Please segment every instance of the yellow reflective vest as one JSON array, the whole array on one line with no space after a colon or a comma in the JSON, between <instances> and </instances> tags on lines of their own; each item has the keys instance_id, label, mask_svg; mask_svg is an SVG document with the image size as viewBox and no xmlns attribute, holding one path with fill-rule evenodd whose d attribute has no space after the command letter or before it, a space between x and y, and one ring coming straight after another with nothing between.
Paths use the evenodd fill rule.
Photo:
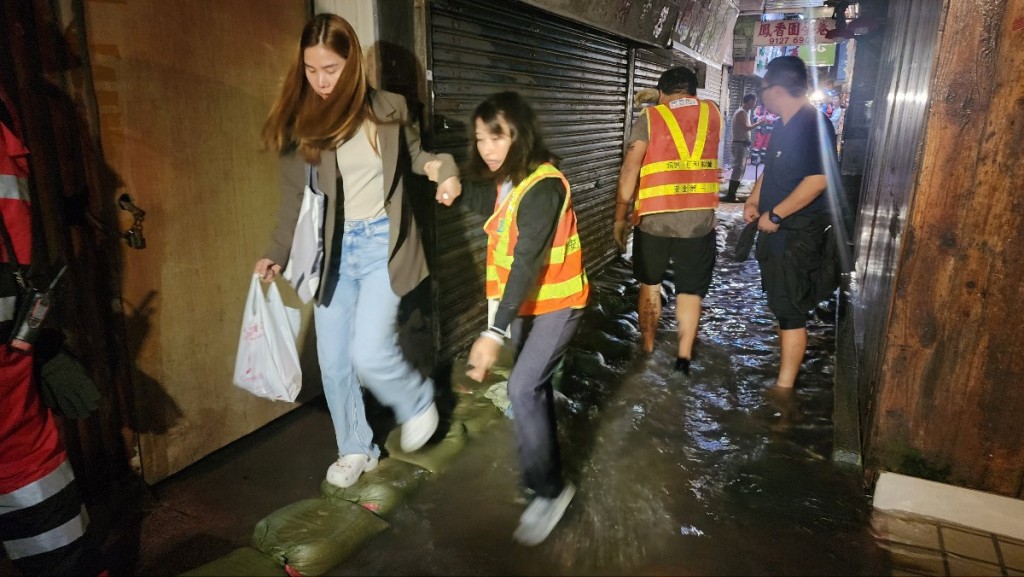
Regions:
<instances>
[{"instance_id":1,"label":"yellow reflective vest","mask_svg":"<svg viewBox=\"0 0 1024 577\"><path fill-rule=\"evenodd\" d=\"M535 183L546 178L560 178L566 191L555 233L545 264L538 274L535 286L521 305L518 314L522 316L543 314L566 308L584 308L589 296L589 284L584 270L575 213L572 209L569 184L562 173L549 163L544 163L512 189L498 205L494 213L487 221L483 227L488 236L488 244L486 278L486 294L488 299L499 299L503 296L506 284L513 265L514 251L518 238L517 212L520 202Z\"/></svg>"},{"instance_id":2,"label":"yellow reflective vest","mask_svg":"<svg viewBox=\"0 0 1024 577\"><path fill-rule=\"evenodd\" d=\"M648 214L715 208L719 203L718 151L721 120L718 108L712 102L685 97L681 106L673 107L662 105L645 109L649 130L649 143L640 175L639 191L635 203L635 215L639 217Z\"/></svg>"}]
</instances>

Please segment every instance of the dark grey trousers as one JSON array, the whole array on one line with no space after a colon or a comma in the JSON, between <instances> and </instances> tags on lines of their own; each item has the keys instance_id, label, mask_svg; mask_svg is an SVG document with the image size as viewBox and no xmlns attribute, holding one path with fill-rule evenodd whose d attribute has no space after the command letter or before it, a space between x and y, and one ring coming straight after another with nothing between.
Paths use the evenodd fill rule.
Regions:
<instances>
[{"instance_id":1,"label":"dark grey trousers","mask_svg":"<svg viewBox=\"0 0 1024 577\"><path fill-rule=\"evenodd\" d=\"M532 317L516 317L511 326L512 343L515 348L515 360L508 384L508 391L513 411L513 418L517 441L519 459L525 485L540 497L553 498L559 495L564 486L558 442L552 384L552 376L578 326L583 313L582 309L564 309Z\"/></svg>"}]
</instances>

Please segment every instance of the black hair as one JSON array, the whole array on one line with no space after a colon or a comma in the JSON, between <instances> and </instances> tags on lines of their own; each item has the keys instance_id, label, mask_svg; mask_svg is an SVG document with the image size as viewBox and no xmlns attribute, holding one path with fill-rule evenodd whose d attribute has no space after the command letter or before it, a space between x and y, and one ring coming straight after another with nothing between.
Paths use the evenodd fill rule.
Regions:
<instances>
[{"instance_id":1,"label":"black hair","mask_svg":"<svg viewBox=\"0 0 1024 577\"><path fill-rule=\"evenodd\" d=\"M800 97L807 94L808 78L807 68L803 60L795 56L782 56L774 59L768 64L764 78L768 84L782 86L792 97Z\"/></svg>"},{"instance_id":2,"label":"black hair","mask_svg":"<svg viewBox=\"0 0 1024 577\"><path fill-rule=\"evenodd\" d=\"M662 73L658 81L657 87L660 92L664 94L674 94L682 92L690 96L696 95L698 81L696 73L691 69L687 67L677 67L666 70Z\"/></svg>"},{"instance_id":3,"label":"black hair","mask_svg":"<svg viewBox=\"0 0 1024 577\"><path fill-rule=\"evenodd\" d=\"M749 102L756 102L757 98L756 94L748 94L744 95L742 102L745 104Z\"/></svg>"},{"instance_id":4,"label":"black hair","mask_svg":"<svg viewBox=\"0 0 1024 577\"><path fill-rule=\"evenodd\" d=\"M559 158L549 150L543 140L537 115L523 97L514 91L507 91L494 94L478 105L473 114L468 128L470 137L467 172L471 179L502 183L506 178L510 178L514 184L518 184L542 164L548 162L558 164ZM492 134L502 134L501 119L507 124L512 142L507 156L499 169L492 172L484 162L476 146L475 127L478 117Z\"/></svg>"}]
</instances>

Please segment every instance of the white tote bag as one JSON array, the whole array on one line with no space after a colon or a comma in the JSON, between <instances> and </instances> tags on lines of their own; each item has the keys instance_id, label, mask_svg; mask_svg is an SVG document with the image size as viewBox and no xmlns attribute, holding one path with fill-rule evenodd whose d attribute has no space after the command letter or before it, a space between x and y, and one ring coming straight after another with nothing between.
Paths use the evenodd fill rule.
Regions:
<instances>
[{"instance_id":1,"label":"white tote bag","mask_svg":"<svg viewBox=\"0 0 1024 577\"><path fill-rule=\"evenodd\" d=\"M287 265L283 272L283 276L295 289L302 302L307 303L315 296L320 280L324 248L323 228L324 224L324 195L319 189L316 168L306 164L306 182L299 214L294 232L290 255Z\"/></svg>"},{"instance_id":2,"label":"white tote bag","mask_svg":"<svg viewBox=\"0 0 1024 577\"><path fill-rule=\"evenodd\" d=\"M258 275L254 274L248 295L238 345L233 381L235 385L258 396L274 400L293 402L300 391L302 378L296 342L301 320L299 310L285 306L275 284L271 283L265 296Z\"/></svg>"}]
</instances>

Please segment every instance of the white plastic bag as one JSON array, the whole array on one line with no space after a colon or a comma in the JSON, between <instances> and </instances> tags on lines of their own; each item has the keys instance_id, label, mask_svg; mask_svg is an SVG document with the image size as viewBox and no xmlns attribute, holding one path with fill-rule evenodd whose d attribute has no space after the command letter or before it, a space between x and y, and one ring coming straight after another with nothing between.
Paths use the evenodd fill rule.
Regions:
<instances>
[{"instance_id":1,"label":"white plastic bag","mask_svg":"<svg viewBox=\"0 0 1024 577\"><path fill-rule=\"evenodd\" d=\"M324 240L323 236L325 196L319 189L316 168L306 164L306 182L299 214L293 236L289 260L282 274L283 278L293 286L302 302L309 302L316 294L320 279L324 249Z\"/></svg>"},{"instance_id":2,"label":"white plastic bag","mask_svg":"<svg viewBox=\"0 0 1024 577\"><path fill-rule=\"evenodd\" d=\"M302 378L296 342L301 320L299 310L285 306L275 284L270 284L265 297L262 289L259 275L254 273L246 302L236 359L233 381L235 385L258 396L274 400L293 402L300 391Z\"/></svg>"}]
</instances>

